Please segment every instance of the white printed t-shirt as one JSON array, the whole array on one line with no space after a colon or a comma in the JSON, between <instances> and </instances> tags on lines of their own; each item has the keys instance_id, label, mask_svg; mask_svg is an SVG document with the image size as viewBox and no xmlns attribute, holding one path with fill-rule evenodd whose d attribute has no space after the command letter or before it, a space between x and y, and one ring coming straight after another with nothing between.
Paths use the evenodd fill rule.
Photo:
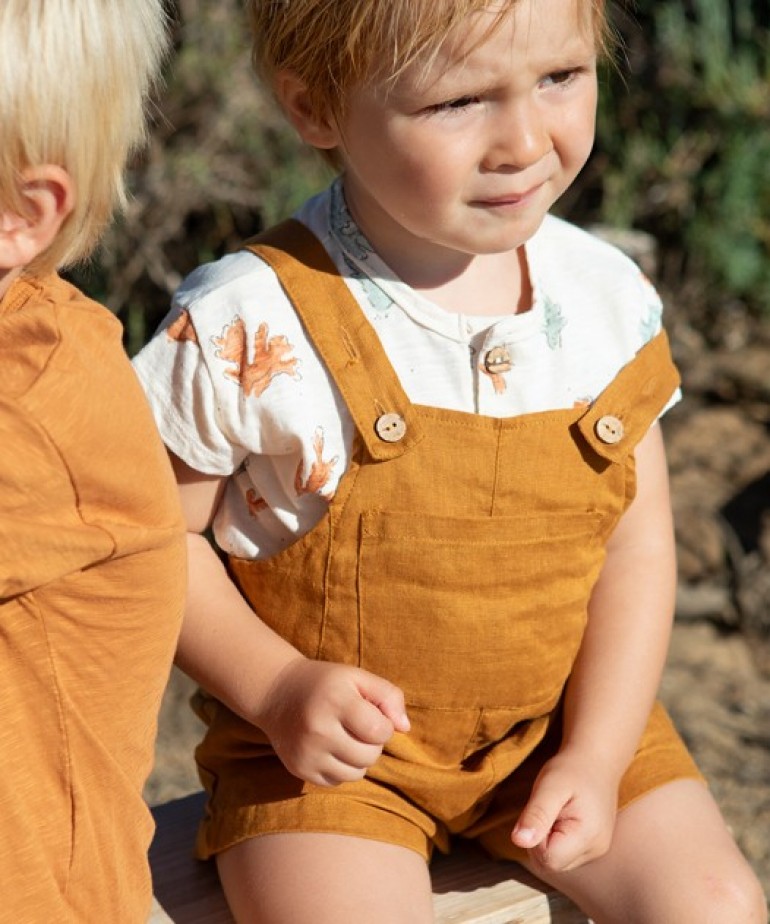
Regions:
<instances>
[{"instance_id":1,"label":"white printed t-shirt","mask_svg":"<svg viewBox=\"0 0 770 924\"><path fill-rule=\"evenodd\" d=\"M320 520L349 462L354 433L353 421L272 270L254 254L244 250L198 268L182 284L157 335L133 360L167 447L195 470L229 478L213 526L216 541L225 552L248 558L269 558L308 531ZM329 189L308 201L295 215L321 240L380 339L408 397L414 403L500 418L589 404L660 328L662 309L657 293L635 264L614 247L550 215L525 247L534 295L530 311L498 317L449 313L401 282L374 252L348 213L339 179ZM510 371L490 374L484 361L491 350L503 347L510 360Z\"/></svg>"}]
</instances>

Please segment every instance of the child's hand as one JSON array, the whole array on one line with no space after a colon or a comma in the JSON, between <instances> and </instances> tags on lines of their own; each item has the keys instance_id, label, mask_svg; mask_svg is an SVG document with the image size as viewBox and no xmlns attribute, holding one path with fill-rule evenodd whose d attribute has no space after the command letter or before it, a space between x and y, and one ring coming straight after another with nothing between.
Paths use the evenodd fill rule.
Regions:
<instances>
[{"instance_id":1,"label":"child's hand","mask_svg":"<svg viewBox=\"0 0 770 924\"><path fill-rule=\"evenodd\" d=\"M292 774L308 782L323 786L361 779L379 757L385 744L395 731L408 732L410 727L401 690L389 682L364 670L341 664L299 658L290 662L279 675L262 705L257 723L267 734L278 756Z\"/></svg>"},{"instance_id":2,"label":"child's hand","mask_svg":"<svg viewBox=\"0 0 770 924\"><path fill-rule=\"evenodd\" d=\"M609 848L613 834L617 809L617 780L608 778L594 763L560 754L544 765L538 777L529 799L512 832L512 840L517 846L530 849L530 858L550 871L568 871L603 855Z\"/></svg>"}]
</instances>

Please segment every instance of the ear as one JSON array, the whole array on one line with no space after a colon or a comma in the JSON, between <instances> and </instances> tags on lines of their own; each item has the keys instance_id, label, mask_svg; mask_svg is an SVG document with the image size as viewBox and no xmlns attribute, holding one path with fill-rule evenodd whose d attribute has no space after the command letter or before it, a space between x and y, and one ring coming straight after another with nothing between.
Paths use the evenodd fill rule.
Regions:
<instances>
[{"instance_id":1,"label":"ear","mask_svg":"<svg viewBox=\"0 0 770 924\"><path fill-rule=\"evenodd\" d=\"M26 267L50 246L74 206L74 185L68 172L57 165L43 165L22 170L20 188L23 205L20 214L0 206L0 269L8 270Z\"/></svg>"},{"instance_id":2,"label":"ear","mask_svg":"<svg viewBox=\"0 0 770 924\"><path fill-rule=\"evenodd\" d=\"M275 94L287 117L304 142L314 147L324 149L332 149L339 146L341 138L336 122L331 113L320 115L314 111L306 85L298 76L291 71L284 70L278 73L274 85Z\"/></svg>"}]
</instances>

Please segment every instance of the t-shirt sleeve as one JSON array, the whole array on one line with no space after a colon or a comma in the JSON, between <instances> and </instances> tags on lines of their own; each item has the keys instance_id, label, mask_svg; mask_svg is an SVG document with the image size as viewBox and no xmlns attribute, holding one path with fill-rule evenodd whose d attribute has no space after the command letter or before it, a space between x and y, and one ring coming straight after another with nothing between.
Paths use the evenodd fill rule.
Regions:
<instances>
[{"instance_id":1,"label":"t-shirt sleeve","mask_svg":"<svg viewBox=\"0 0 770 924\"><path fill-rule=\"evenodd\" d=\"M166 447L197 471L227 477L236 472L247 457L254 455L281 456L297 451L291 432L310 397L301 369L310 353L301 324L274 272L255 255L244 251L199 268L185 280L175 296L171 312L149 344L134 359L134 366L145 390Z\"/></svg>"},{"instance_id":2,"label":"t-shirt sleeve","mask_svg":"<svg viewBox=\"0 0 770 924\"><path fill-rule=\"evenodd\" d=\"M21 594L108 558L114 550L113 538L102 529L84 523L78 510L76 494L66 463L44 429L15 402L0 399L0 550L0 600Z\"/></svg>"},{"instance_id":3,"label":"t-shirt sleeve","mask_svg":"<svg viewBox=\"0 0 770 924\"><path fill-rule=\"evenodd\" d=\"M663 321L664 307L660 296L653 284L641 271L637 270L638 275L637 282L639 289L640 321L640 333L643 344L649 342L663 330ZM660 413L659 418L680 401L682 397L681 387L677 386L674 390Z\"/></svg>"},{"instance_id":4,"label":"t-shirt sleeve","mask_svg":"<svg viewBox=\"0 0 770 924\"><path fill-rule=\"evenodd\" d=\"M208 474L228 476L238 468L247 452L229 432L222 414L222 401L213 378L191 313L185 305L176 302L155 336L133 360L134 367L145 391L163 441L170 450L194 469Z\"/></svg>"}]
</instances>

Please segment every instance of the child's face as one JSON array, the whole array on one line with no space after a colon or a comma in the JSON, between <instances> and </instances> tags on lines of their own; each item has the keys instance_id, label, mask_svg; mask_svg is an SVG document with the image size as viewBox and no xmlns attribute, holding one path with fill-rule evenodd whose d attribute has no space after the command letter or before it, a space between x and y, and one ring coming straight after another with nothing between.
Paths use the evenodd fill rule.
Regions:
<instances>
[{"instance_id":1,"label":"child's face","mask_svg":"<svg viewBox=\"0 0 770 924\"><path fill-rule=\"evenodd\" d=\"M450 272L467 264L468 256L513 251L534 234L549 209L573 181L590 154L594 137L597 89L595 44L578 17L578 0L521 0L493 33L479 41L492 21L494 7L471 20L463 34L451 37L427 71L414 65L389 89L382 83L354 89L337 133L348 203L363 231L394 271L409 279L408 268L421 259Z\"/></svg>"}]
</instances>

